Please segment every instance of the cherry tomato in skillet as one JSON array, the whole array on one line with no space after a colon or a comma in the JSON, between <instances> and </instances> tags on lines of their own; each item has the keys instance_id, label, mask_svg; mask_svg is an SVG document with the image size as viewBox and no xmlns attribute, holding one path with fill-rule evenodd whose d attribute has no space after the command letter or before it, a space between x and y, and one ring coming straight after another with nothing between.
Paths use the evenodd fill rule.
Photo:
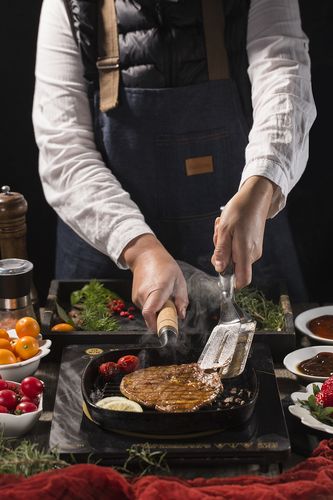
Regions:
<instances>
[{"instance_id":1,"label":"cherry tomato in skillet","mask_svg":"<svg viewBox=\"0 0 333 500\"><path fill-rule=\"evenodd\" d=\"M130 373L138 369L140 364L139 358L137 356L133 355L126 355L118 359L117 364L119 368L120 371L124 373Z\"/></svg>"},{"instance_id":2,"label":"cherry tomato in skillet","mask_svg":"<svg viewBox=\"0 0 333 500\"><path fill-rule=\"evenodd\" d=\"M99 372L107 382L108 381L113 377L119 373L119 368L117 364L113 362L109 361L111 362L106 362L101 364L98 369Z\"/></svg>"},{"instance_id":3,"label":"cherry tomato in skillet","mask_svg":"<svg viewBox=\"0 0 333 500\"><path fill-rule=\"evenodd\" d=\"M31 399L35 398L37 396L43 392L44 388L44 383L40 380L35 377L30 376L32 377L26 377L21 383L21 391L24 395L29 397Z\"/></svg>"}]
</instances>

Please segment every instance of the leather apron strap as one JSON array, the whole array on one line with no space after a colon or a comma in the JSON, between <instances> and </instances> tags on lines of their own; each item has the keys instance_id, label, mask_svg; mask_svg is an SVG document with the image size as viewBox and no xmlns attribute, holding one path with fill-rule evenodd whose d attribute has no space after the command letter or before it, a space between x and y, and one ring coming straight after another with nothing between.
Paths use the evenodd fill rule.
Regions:
<instances>
[{"instance_id":1,"label":"leather apron strap","mask_svg":"<svg viewBox=\"0 0 333 500\"><path fill-rule=\"evenodd\" d=\"M99 71L100 101L100 111L105 112L114 108L118 105L118 99L120 75L117 20L114 0L100 0L98 31L98 48L99 56L96 64ZM223 5L222 0L202 0L202 4L203 22L205 35L207 58L209 80L219 80L229 78L229 69L228 58L224 43L224 22Z\"/></svg>"},{"instance_id":2,"label":"leather apron strap","mask_svg":"<svg viewBox=\"0 0 333 500\"><path fill-rule=\"evenodd\" d=\"M223 0L202 0L202 7L203 21L205 37L207 57L208 72L209 80L219 80L230 78L229 69L228 56L225 48L224 39L224 25Z\"/></svg>"},{"instance_id":3,"label":"leather apron strap","mask_svg":"<svg viewBox=\"0 0 333 500\"><path fill-rule=\"evenodd\" d=\"M119 83L120 79L119 58L118 32L117 25L117 20L114 0L100 0L99 5L98 40L98 59L96 65L99 71L100 103L100 111L105 112L116 107L118 103Z\"/></svg>"}]
</instances>

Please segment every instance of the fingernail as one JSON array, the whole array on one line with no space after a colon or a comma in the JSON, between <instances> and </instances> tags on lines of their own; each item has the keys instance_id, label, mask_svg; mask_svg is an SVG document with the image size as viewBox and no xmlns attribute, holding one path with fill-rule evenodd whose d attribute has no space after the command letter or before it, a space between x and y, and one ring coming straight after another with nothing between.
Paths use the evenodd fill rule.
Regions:
<instances>
[{"instance_id":1,"label":"fingernail","mask_svg":"<svg viewBox=\"0 0 333 500\"><path fill-rule=\"evenodd\" d=\"M181 309L181 319L184 320L186 316L186 309L185 307Z\"/></svg>"}]
</instances>

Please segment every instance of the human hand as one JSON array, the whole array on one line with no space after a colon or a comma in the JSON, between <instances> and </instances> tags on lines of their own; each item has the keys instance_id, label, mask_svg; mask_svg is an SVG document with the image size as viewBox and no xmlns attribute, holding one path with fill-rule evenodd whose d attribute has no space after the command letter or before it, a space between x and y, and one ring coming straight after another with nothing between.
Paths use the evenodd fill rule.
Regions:
<instances>
[{"instance_id":1,"label":"human hand","mask_svg":"<svg viewBox=\"0 0 333 500\"><path fill-rule=\"evenodd\" d=\"M132 299L135 304L142 309L142 314L149 329L156 332L157 326L156 320L157 314L161 309L167 300L171 297L175 304L178 316L182 319L185 319L186 310L188 303L188 298L186 282L183 274L177 263L158 240L156 237L150 234L145 234L135 239L127 246L123 252L122 257L133 273Z\"/></svg>"},{"instance_id":2,"label":"human hand","mask_svg":"<svg viewBox=\"0 0 333 500\"><path fill-rule=\"evenodd\" d=\"M227 204L224 208L221 216L216 219L213 239L215 247L214 253L211 260L217 272L223 272L230 261L234 263L235 281L235 287L239 289L249 284L252 279L252 264L260 258L262 254L264 232L266 220L271 206L272 200L276 186L269 179L258 176L254 176L247 179L240 189Z\"/></svg>"}]
</instances>

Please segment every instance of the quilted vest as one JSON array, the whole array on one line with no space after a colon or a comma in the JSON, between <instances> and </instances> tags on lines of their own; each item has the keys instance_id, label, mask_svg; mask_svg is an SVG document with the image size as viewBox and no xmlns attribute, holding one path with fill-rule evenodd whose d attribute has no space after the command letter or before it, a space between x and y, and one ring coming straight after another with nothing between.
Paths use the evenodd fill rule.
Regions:
<instances>
[{"instance_id":1,"label":"quilted vest","mask_svg":"<svg viewBox=\"0 0 333 500\"><path fill-rule=\"evenodd\" d=\"M201 0L115 0L118 26L121 78L122 84L126 87L157 88L184 86L208 81L205 40L202 21ZM252 122L252 113L250 84L247 73L248 62L246 48L247 20L250 0L224 0L225 30L225 46L228 54L230 73L238 88L244 113L250 127ZM65 0L74 36L80 49L84 70L84 77L87 83L89 96L92 96L98 86L98 72L96 67L97 53L98 0Z\"/></svg>"}]
</instances>

